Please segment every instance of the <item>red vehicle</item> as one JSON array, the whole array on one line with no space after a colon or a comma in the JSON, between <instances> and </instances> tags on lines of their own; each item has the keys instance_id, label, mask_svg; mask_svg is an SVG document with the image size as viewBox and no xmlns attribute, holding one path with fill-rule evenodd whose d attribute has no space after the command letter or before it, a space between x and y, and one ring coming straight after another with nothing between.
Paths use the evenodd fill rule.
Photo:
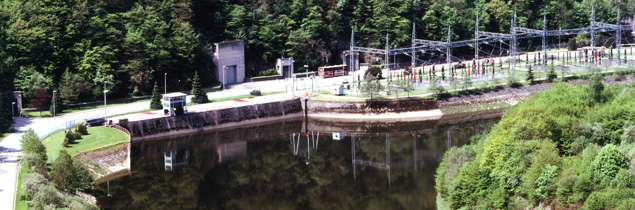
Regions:
<instances>
[{"instance_id":1,"label":"red vehicle","mask_svg":"<svg viewBox=\"0 0 635 210\"><path fill-rule=\"evenodd\" d=\"M335 65L333 66L327 66L319 67L318 70L318 76L326 78L327 77L341 76L348 75L348 72L343 69L347 66L345 65Z\"/></svg>"}]
</instances>

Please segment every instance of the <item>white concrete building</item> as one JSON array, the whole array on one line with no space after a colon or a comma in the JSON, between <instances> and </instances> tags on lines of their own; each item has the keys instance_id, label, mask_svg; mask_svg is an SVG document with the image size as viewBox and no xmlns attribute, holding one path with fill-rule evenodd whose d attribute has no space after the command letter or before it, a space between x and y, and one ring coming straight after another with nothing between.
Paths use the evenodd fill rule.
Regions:
<instances>
[{"instance_id":1,"label":"white concrete building","mask_svg":"<svg viewBox=\"0 0 635 210\"><path fill-rule=\"evenodd\" d=\"M212 48L213 61L216 66L216 71L215 69L214 74L219 81L224 84L231 84L242 83L245 78L245 65L244 40L232 40L230 41L225 41L214 44Z\"/></svg>"},{"instance_id":2,"label":"white concrete building","mask_svg":"<svg viewBox=\"0 0 635 210\"><path fill-rule=\"evenodd\" d=\"M278 58L276 62L276 71L277 71L279 75L281 75L285 78L291 78L293 74L294 70L294 62L293 58Z\"/></svg>"}]
</instances>

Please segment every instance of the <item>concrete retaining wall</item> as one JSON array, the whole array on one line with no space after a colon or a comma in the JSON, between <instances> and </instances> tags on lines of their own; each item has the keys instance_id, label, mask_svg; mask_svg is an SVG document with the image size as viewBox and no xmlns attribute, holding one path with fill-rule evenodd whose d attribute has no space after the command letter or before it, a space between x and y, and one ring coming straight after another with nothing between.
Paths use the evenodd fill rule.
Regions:
<instances>
[{"instance_id":1,"label":"concrete retaining wall","mask_svg":"<svg viewBox=\"0 0 635 210\"><path fill-rule=\"evenodd\" d=\"M307 108L310 114L328 113L331 114L373 114L394 113L398 113L433 110L439 108L436 100L424 100L418 99L416 100L388 101L379 101L381 100L362 102L342 102L320 101L313 101L309 100Z\"/></svg>"},{"instance_id":2,"label":"concrete retaining wall","mask_svg":"<svg viewBox=\"0 0 635 210\"><path fill-rule=\"evenodd\" d=\"M235 126L290 118L302 116L302 106L299 98L291 100L244 106L210 111L198 113L192 113L182 116L169 117L130 122L120 125L130 131L133 140L141 138L148 138L158 136L180 134Z\"/></svg>"}]
</instances>

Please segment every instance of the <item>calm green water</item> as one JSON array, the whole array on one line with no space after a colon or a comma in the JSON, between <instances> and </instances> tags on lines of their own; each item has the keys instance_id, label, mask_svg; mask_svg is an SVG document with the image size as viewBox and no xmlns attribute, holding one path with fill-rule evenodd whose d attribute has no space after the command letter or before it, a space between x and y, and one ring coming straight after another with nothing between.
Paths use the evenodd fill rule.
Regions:
<instances>
[{"instance_id":1,"label":"calm green water","mask_svg":"<svg viewBox=\"0 0 635 210\"><path fill-rule=\"evenodd\" d=\"M336 123L323 122L306 125L300 120L291 120L231 130L217 131L134 143L132 147L132 173L96 186L96 193L99 207L107 209L435 209L434 173L448 147L467 144L471 135L489 129L499 118L445 125L441 122L419 122L391 124ZM303 131L309 127L309 138Z\"/></svg>"}]
</instances>

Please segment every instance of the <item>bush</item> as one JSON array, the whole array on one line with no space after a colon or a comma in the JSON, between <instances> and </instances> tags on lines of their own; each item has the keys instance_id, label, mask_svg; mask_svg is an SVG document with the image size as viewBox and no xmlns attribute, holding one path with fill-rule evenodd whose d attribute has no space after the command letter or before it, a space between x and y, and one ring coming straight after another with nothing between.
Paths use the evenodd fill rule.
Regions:
<instances>
[{"instance_id":1,"label":"bush","mask_svg":"<svg viewBox=\"0 0 635 210\"><path fill-rule=\"evenodd\" d=\"M603 83L603 77L599 74L595 74L590 77L588 89L590 98L592 99L594 103L600 103L602 102L604 98L602 93L603 93L605 87Z\"/></svg>"},{"instance_id":2,"label":"bush","mask_svg":"<svg viewBox=\"0 0 635 210\"><path fill-rule=\"evenodd\" d=\"M141 96L142 94L139 89L138 86L135 86L132 93L132 96Z\"/></svg>"},{"instance_id":3,"label":"bush","mask_svg":"<svg viewBox=\"0 0 635 210\"><path fill-rule=\"evenodd\" d=\"M381 67L373 66L366 70L365 75L369 75L373 77L377 78L377 75L379 79L383 78L382 71Z\"/></svg>"},{"instance_id":4,"label":"bush","mask_svg":"<svg viewBox=\"0 0 635 210\"><path fill-rule=\"evenodd\" d=\"M622 135L620 136L621 142L621 144L629 144L635 142L635 128L630 121L625 121Z\"/></svg>"},{"instance_id":5,"label":"bush","mask_svg":"<svg viewBox=\"0 0 635 210\"><path fill-rule=\"evenodd\" d=\"M76 143L75 142L75 137L76 137L74 133L70 129L65 131L65 137L64 142L70 144Z\"/></svg>"},{"instance_id":6,"label":"bush","mask_svg":"<svg viewBox=\"0 0 635 210\"><path fill-rule=\"evenodd\" d=\"M533 71L533 69L530 65L528 68L527 77L526 79L529 83L531 85L535 84L534 78L535 79Z\"/></svg>"},{"instance_id":7,"label":"bush","mask_svg":"<svg viewBox=\"0 0 635 210\"><path fill-rule=\"evenodd\" d=\"M70 210L98 210L100 209L96 206L92 204L88 203L81 199L77 197L70 197L66 199L66 204Z\"/></svg>"},{"instance_id":8,"label":"bush","mask_svg":"<svg viewBox=\"0 0 635 210\"><path fill-rule=\"evenodd\" d=\"M50 175L54 184L61 188L66 189L72 189L81 190L92 189L93 183L93 179L88 170L80 163L72 159L66 150L61 150L56 162L52 165Z\"/></svg>"},{"instance_id":9,"label":"bush","mask_svg":"<svg viewBox=\"0 0 635 210\"><path fill-rule=\"evenodd\" d=\"M28 129L22 136L20 141L21 143L22 150L25 154L30 153L37 155L42 162L46 162L48 157L46 154L46 148L39 139L36 133L32 129Z\"/></svg>"},{"instance_id":10,"label":"bush","mask_svg":"<svg viewBox=\"0 0 635 210\"><path fill-rule=\"evenodd\" d=\"M250 90L250 95L255 96L261 96L262 94L260 90L259 89L255 89L251 91Z\"/></svg>"},{"instance_id":11,"label":"bush","mask_svg":"<svg viewBox=\"0 0 635 210\"><path fill-rule=\"evenodd\" d=\"M59 193L55 187L48 185L43 185L34 195L32 200L27 202L29 209L37 209L35 210L44 209L56 209L62 207L63 201L62 195Z\"/></svg>"},{"instance_id":12,"label":"bush","mask_svg":"<svg viewBox=\"0 0 635 210\"><path fill-rule=\"evenodd\" d=\"M200 78L198 74L198 71L196 71L194 75L194 77L192 81L192 89L191 93L193 96L190 100L194 103L205 103L209 102L209 100L206 92L202 90L201 85Z\"/></svg>"},{"instance_id":13,"label":"bush","mask_svg":"<svg viewBox=\"0 0 635 210\"><path fill-rule=\"evenodd\" d=\"M610 178L614 178L620 169L625 169L628 165L626 155L622 152L613 144L605 145L592 163L593 173L593 178L595 182L599 182L606 177Z\"/></svg>"},{"instance_id":14,"label":"bush","mask_svg":"<svg viewBox=\"0 0 635 210\"><path fill-rule=\"evenodd\" d=\"M613 180L611 181L610 186L615 189L620 189L633 187L632 183L633 179L632 175L631 175L627 169L620 169L619 171Z\"/></svg>"},{"instance_id":15,"label":"bush","mask_svg":"<svg viewBox=\"0 0 635 210\"><path fill-rule=\"evenodd\" d=\"M36 173L29 173L25 175L23 179L23 183L22 187L24 191L24 194L22 195L24 200L31 200L35 195L42 187L48 186L48 181L45 177L40 174Z\"/></svg>"},{"instance_id":16,"label":"bush","mask_svg":"<svg viewBox=\"0 0 635 210\"><path fill-rule=\"evenodd\" d=\"M557 80L557 74L555 72L555 66L551 65L549 66L549 70L547 74L547 81L550 82L550 83L555 81L556 78Z\"/></svg>"},{"instance_id":17,"label":"bush","mask_svg":"<svg viewBox=\"0 0 635 210\"><path fill-rule=\"evenodd\" d=\"M79 124L78 126L77 124L76 131L78 131L82 134L80 135L87 135L89 134L87 130L87 126L84 124Z\"/></svg>"},{"instance_id":18,"label":"bush","mask_svg":"<svg viewBox=\"0 0 635 210\"><path fill-rule=\"evenodd\" d=\"M82 134L80 132L76 131L74 132L73 133L74 139L77 140L82 139Z\"/></svg>"},{"instance_id":19,"label":"bush","mask_svg":"<svg viewBox=\"0 0 635 210\"><path fill-rule=\"evenodd\" d=\"M30 153L30 152L28 153L24 153L23 157L22 158L23 161L25 166L29 168L37 168L44 167L46 163L36 154L34 153Z\"/></svg>"},{"instance_id":20,"label":"bush","mask_svg":"<svg viewBox=\"0 0 635 210\"><path fill-rule=\"evenodd\" d=\"M276 69L274 68L270 68L272 69L268 69L263 71L258 72L258 75L256 76L270 76L279 75Z\"/></svg>"},{"instance_id":21,"label":"bush","mask_svg":"<svg viewBox=\"0 0 635 210\"><path fill-rule=\"evenodd\" d=\"M447 197L447 193L451 182L457 177L460 170L474 155L474 152L472 151L470 146L463 146L465 147L458 148L454 147L446 152L440 165L437 169L436 176L436 184L435 188L438 193L444 197Z\"/></svg>"},{"instance_id":22,"label":"bush","mask_svg":"<svg viewBox=\"0 0 635 210\"><path fill-rule=\"evenodd\" d=\"M558 174L557 173L557 167L548 164L543 168L542 172L535 182L537 189L536 187L535 193L537 197L542 199L546 199L548 195L552 194L555 190L554 179Z\"/></svg>"},{"instance_id":23,"label":"bush","mask_svg":"<svg viewBox=\"0 0 635 210\"><path fill-rule=\"evenodd\" d=\"M577 47L576 38L570 38L567 44L567 47L569 51L576 51L577 49Z\"/></svg>"},{"instance_id":24,"label":"bush","mask_svg":"<svg viewBox=\"0 0 635 210\"><path fill-rule=\"evenodd\" d=\"M508 87L515 88L523 87L522 86L522 84L518 82L518 79L514 77L508 77L507 79L507 83Z\"/></svg>"}]
</instances>

